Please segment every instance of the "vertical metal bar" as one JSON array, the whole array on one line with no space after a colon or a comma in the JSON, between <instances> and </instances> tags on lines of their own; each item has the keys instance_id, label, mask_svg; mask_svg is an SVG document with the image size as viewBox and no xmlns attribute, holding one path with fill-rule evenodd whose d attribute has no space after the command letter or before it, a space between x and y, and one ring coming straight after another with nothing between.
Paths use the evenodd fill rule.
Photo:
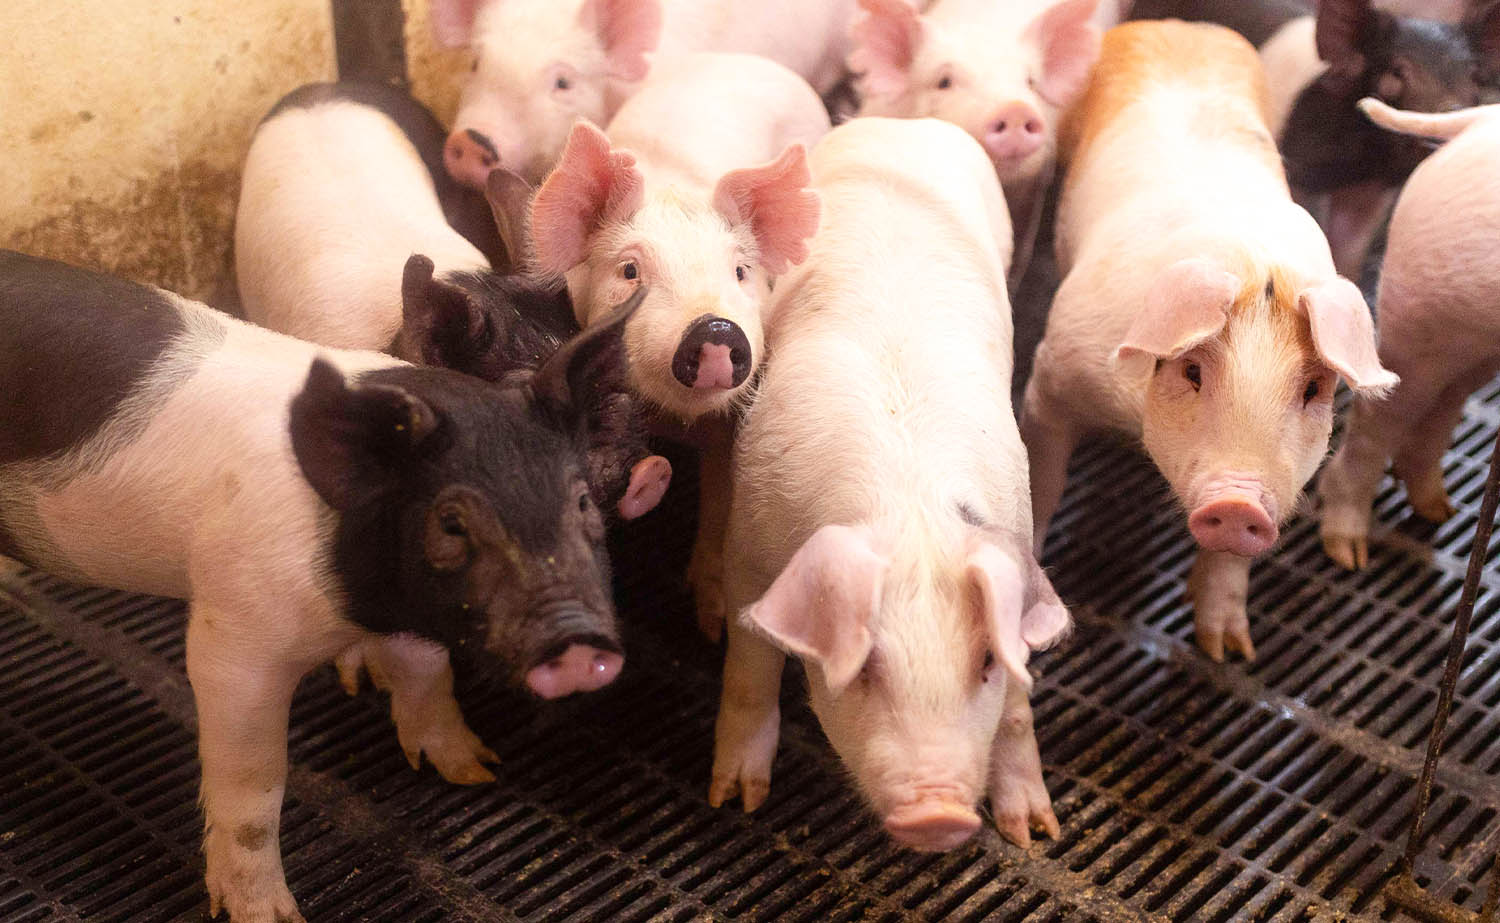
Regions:
<instances>
[{"instance_id":1,"label":"vertical metal bar","mask_svg":"<svg viewBox=\"0 0 1500 923\"><path fill-rule=\"evenodd\" d=\"M331 0L338 79L344 80L363 80L388 84L405 89L409 88L404 38L405 18L401 0Z\"/></svg>"},{"instance_id":2,"label":"vertical metal bar","mask_svg":"<svg viewBox=\"0 0 1500 923\"><path fill-rule=\"evenodd\" d=\"M1421 849L1423 826L1430 804L1433 779L1442 748L1446 725L1462 661L1481 575L1488 553L1496 510L1500 502L1500 473L1496 464L1500 448L1500 432L1489 461L1489 470L1466 575L1449 645L1436 709L1417 793L1417 800L1405 853L1402 862L1404 874L1412 875L1416 859Z\"/></svg>"}]
</instances>

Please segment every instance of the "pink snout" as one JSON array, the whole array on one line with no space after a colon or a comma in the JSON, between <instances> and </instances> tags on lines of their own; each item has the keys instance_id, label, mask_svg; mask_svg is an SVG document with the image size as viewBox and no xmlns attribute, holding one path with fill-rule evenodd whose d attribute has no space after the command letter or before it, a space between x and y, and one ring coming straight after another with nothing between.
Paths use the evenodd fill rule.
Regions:
<instances>
[{"instance_id":1,"label":"pink snout","mask_svg":"<svg viewBox=\"0 0 1500 923\"><path fill-rule=\"evenodd\" d=\"M993 160L997 162L1016 162L1026 159L1041 148L1045 139L1045 124L1041 115L1031 106L1023 102L1013 102L1004 106L994 115L982 140L983 145Z\"/></svg>"},{"instance_id":2,"label":"pink snout","mask_svg":"<svg viewBox=\"0 0 1500 923\"><path fill-rule=\"evenodd\" d=\"M625 495L617 504L617 511L622 519L630 520L645 514L658 505L670 483L673 468L665 457L653 455L639 461L632 468L630 480Z\"/></svg>"},{"instance_id":3,"label":"pink snout","mask_svg":"<svg viewBox=\"0 0 1500 923\"><path fill-rule=\"evenodd\" d=\"M449 174L457 181L473 189L484 191L489 173L502 163L497 147L489 137L474 128L454 130L450 135L444 147L444 163Z\"/></svg>"},{"instance_id":4,"label":"pink snout","mask_svg":"<svg viewBox=\"0 0 1500 923\"><path fill-rule=\"evenodd\" d=\"M541 698L552 699L578 692L596 691L613 681L618 676L623 664L623 655L581 644L572 644L558 657L528 670L525 679L527 686Z\"/></svg>"},{"instance_id":5,"label":"pink snout","mask_svg":"<svg viewBox=\"0 0 1500 923\"><path fill-rule=\"evenodd\" d=\"M1247 494L1235 493L1215 499L1198 507L1189 516L1189 528L1196 541L1206 549L1250 557L1258 555L1269 549L1278 536L1277 526L1259 500Z\"/></svg>"},{"instance_id":6,"label":"pink snout","mask_svg":"<svg viewBox=\"0 0 1500 923\"><path fill-rule=\"evenodd\" d=\"M929 800L899 806L886 816L884 825L888 833L899 843L909 848L922 851L943 851L955 848L970 839L980 828L980 820L973 808L960 803L944 800Z\"/></svg>"}]
</instances>

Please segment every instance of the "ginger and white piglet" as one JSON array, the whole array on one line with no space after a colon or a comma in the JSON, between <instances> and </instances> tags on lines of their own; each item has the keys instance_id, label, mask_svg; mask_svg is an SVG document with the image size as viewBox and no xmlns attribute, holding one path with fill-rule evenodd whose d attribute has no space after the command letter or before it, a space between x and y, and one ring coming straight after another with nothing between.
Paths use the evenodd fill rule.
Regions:
<instances>
[{"instance_id":1,"label":"ginger and white piglet","mask_svg":"<svg viewBox=\"0 0 1500 923\"><path fill-rule=\"evenodd\" d=\"M815 186L824 203L824 222L806 262L778 285L775 320L763 379L737 437L726 575L731 621L709 799L715 806L738 794L749 811L766 798L779 730L778 694L785 655L799 656L806 667L812 705L830 741L889 832L907 847L932 850L955 847L979 829L976 805L988 792L1000 832L1025 845L1032 826L1057 834L1031 726L1027 656L1066 629L1068 617L1028 547L1032 527L1025 454L1010 403L1012 327L1005 277L1011 242L1008 213L991 165L976 141L943 121L860 118L834 129L812 152Z\"/></svg>"},{"instance_id":2,"label":"ginger and white piglet","mask_svg":"<svg viewBox=\"0 0 1500 923\"><path fill-rule=\"evenodd\" d=\"M1065 182L1058 217L1058 263L1066 275L1055 298L1024 399L1021 426L1029 454L1038 551L1063 491L1069 455L1085 432L1109 429L1138 437L1188 515L1188 526L1201 548L1189 580L1199 644L1217 660L1227 647L1254 656L1245 607L1251 559L1270 548L1327 450L1336 382L1341 375L1357 393L1381 393L1397 381L1377 360L1371 316L1357 287L1336 275L1326 240L1309 214L1293 203L1265 118L1265 93L1258 58L1247 41L1224 27L1168 21L1127 23L1108 32L1096 73L1064 135Z\"/></svg>"},{"instance_id":3,"label":"ginger and white piglet","mask_svg":"<svg viewBox=\"0 0 1500 923\"><path fill-rule=\"evenodd\" d=\"M853 27L855 47L848 60L862 94L861 115L941 118L961 126L984 146L1003 185L1016 237L1010 276L1013 285L1026 270L1054 167L1058 120L1082 92L1098 54L1101 33L1095 17L1099 0L937 0L925 14L907 0L859 0L862 10Z\"/></svg>"},{"instance_id":4,"label":"ginger and white piglet","mask_svg":"<svg viewBox=\"0 0 1500 923\"><path fill-rule=\"evenodd\" d=\"M1322 540L1328 555L1345 568L1361 568L1367 564L1371 506L1388 461L1404 485L1414 510L1425 519L1442 523L1455 512L1443 483L1442 459L1469 396L1500 372L1500 173L1500 104L1435 115L1396 111L1371 98L1361 105L1377 124L1392 130L1445 143L1416 169L1402 192L1391 220L1378 297L1381 362L1402 378L1388 401L1356 397L1341 446L1319 477Z\"/></svg>"},{"instance_id":5,"label":"ginger and white piglet","mask_svg":"<svg viewBox=\"0 0 1500 923\"><path fill-rule=\"evenodd\" d=\"M704 448L699 533L691 573L697 594L700 624L715 637L724 614L719 582L723 518L727 515L729 414L744 395L764 352L763 313L774 279L801 260L818 223L818 199L809 187L805 150L830 128L826 110L806 82L774 61L745 55L703 53L660 64L610 124L608 136L585 121L576 125L560 163L532 201L531 230L537 267L545 273L565 274L577 317L585 327L597 323L610 306L644 285L647 299L627 325L624 338L630 384L670 425L692 427L692 438Z\"/></svg>"}]
</instances>

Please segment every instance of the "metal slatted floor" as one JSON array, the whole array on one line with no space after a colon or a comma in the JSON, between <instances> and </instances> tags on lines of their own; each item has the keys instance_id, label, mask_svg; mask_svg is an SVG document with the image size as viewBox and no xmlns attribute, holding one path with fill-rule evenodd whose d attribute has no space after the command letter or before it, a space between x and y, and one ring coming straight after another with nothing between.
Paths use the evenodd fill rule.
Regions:
<instances>
[{"instance_id":1,"label":"metal slatted floor","mask_svg":"<svg viewBox=\"0 0 1500 923\"><path fill-rule=\"evenodd\" d=\"M691 631L687 595L677 583L691 534L692 485L614 542L631 657L622 679L602 693L554 704L478 687L461 692L469 722L502 757L497 784L463 789L406 766L378 693L344 696L330 667L305 680L292 711L291 776L281 839L291 886L311 921L651 920L1278 921L1397 918L1380 895L1402 846L1452 610L1459 592L1490 444L1500 423L1500 385L1474 399L1446 468L1459 516L1439 528L1416 522L1391 484L1378 498L1380 536L1365 573L1344 575L1322 556L1312 519L1293 522L1274 555L1252 571L1252 630L1260 660L1216 666L1196 653L1182 586L1194 547L1147 460L1126 448L1098 443L1081 451L1045 557L1079 624L1070 644L1037 658L1036 724L1063 836L1020 853L990 832L946 856L916 855L893 847L845 783L791 677L770 802L754 817L705 805L720 656ZM191 696L183 670L183 605L66 584L16 567L0 572L0 921L195 921L204 918ZM1482 877L1500 845L1500 599L1482 592L1432 811L1432 837L1417 869L1423 885L1477 910Z\"/></svg>"}]
</instances>

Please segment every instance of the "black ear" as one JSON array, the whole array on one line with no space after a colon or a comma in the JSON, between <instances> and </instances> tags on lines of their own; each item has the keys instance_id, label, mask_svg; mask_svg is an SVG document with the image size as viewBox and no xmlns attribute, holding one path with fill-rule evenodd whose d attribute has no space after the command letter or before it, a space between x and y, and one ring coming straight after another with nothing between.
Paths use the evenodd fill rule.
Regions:
<instances>
[{"instance_id":1,"label":"black ear","mask_svg":"<svg viewBox=\"0 0 1500 923\"><path fill-rule=\"evenodd\" d=\"M495 168L489 173L486 184L486 196L507 255L507 265L493 267L499 273L517 273L523 270L529 251L529 238L526 230L531 200L535 191L533 186L521 176L504 168Z\"/></svg>"},{"instance_id":2,"label":"black ear","mask_svg":"<svg viewBox=\"0 0 1500 923\"><path fill-rule=\"evenodd\" d=\"M393 486L438 425L438 417L428 404L401 388L377 384L348 386L340 372L321 356L313 361L304 388L290 404L290 434L294 454L309 484L329 506L342 511L378 496Z\"/></svg>"},{"instance_id":3,"label":"black ear","mask_svg":"<svg viewBox=\"0 0 1500 923\"><path fill-rule=\"evenodd\" d=\"M405 264L402 283L403 327L397 350L399 357L418 364L463 369L466 360L480 354L488 347L493 334L483 312L470 293L460 287L434 277L434 263L425 256L414 253Z\"/></svg>"},{"instance_id":4,"label":"black ear","mask_svg":"<svg viewBox=\"0 0 1500 923\"><path fill-rule=\"evenodd\" d=\"M1345 80L1354 80L1361 76L1369 65L1368 55L1383 26L1383 14L1373 9L1372 0L1319 0L1316 19L1316 47L1320 59L1328 63L1335 76Z\"/></svg>"},{"instance_id":5,"label":"black ear","mask_svg":"<svg viewBox=\"0 0 1500 923\"><path fill-rule=\"evenodd\" d=\"M586 330L566 343L539 368L529 384L538 404L566 419L581 420L593 402L594 394L603 379L617 373L623 362L622 334L626 323L645 298L647 288L641 285L625 302L615 308L607 320Z\"/></svg>"},{"instance_id":6,"label":"black ear","mask_svg":"<svg viewBox=\"0 0 1500 923\"><path fill-rule=\"evenodd\" d=\"M1485 78L1494 81L1500 81L1500 0L1489 0L1474 9L1466 24L1472 46L1482 63Z\"/></svg>"}]
</instances>

